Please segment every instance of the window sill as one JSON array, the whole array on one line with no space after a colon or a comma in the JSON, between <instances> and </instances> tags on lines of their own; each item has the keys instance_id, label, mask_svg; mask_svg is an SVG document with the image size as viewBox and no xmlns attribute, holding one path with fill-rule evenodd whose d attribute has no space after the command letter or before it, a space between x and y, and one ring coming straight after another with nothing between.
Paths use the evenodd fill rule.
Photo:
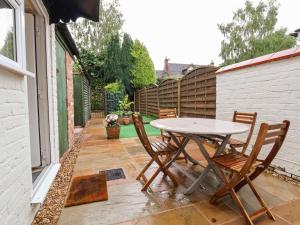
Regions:
<instances>
[{"instance_id":1,"label":"window sill","mask_svg":"<svg viewBox=\"0 0 300 225\"><path fill-rule=\"evenodd\" d=\"M31 200L31 204L42 204L45 199L48 192L57 174L60 167L60 164L58 163L54 163L56 164L51 164L46 170L34 188L33 193Z\"/></svg>"},{"instance_id":2,"label":"window sill","mask_svg":"<svg viewBox=\"0 0 300 225\"><path fill-rule=\"evenodd\" d=\"M0 68L4 68L4 69L17 74L20 75L32 77L35 77L35 74L29 71L25 70L22 68L12 64L7 63L1 60L0 61Z\"/></svg>"}]
</instances>

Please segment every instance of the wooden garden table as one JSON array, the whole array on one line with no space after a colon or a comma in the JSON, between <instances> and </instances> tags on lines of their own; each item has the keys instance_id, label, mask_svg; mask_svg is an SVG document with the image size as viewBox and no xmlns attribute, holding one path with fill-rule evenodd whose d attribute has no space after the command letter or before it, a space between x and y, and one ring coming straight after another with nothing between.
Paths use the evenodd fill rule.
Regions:
<instances>
[{"instance_id":1,"label":"wooden garden table","mask_svg":"<svg viewBox=\"0 0 300 225\"><path fill-rule=\"evenodd\" d=\"M174 142L180 147L170 162L165 167L169 167L172 165L179 169L189 178L193 180L192 185L185 190L184 194L190 194L196 190L206 177L211 169L218 177L217 169L211 160L208 152L204 144L204 140L215 140L216 138L222 140L217 146L217 151L216 149L215 155L219 155L224 151L227 144L232 134L238 134L243 133L249 130L249 126L245 124L220 120L213 119L191 118L172 118L168 119L160 119L154 120L150 122L151 126L168 132ZM204 171L198 176L200 177L195 177L187 172L182 170L175 162L182 152L188 160L194 164L198 164L198 162L194 159L185 151L185 147L190 140L194 140L197 144L201 153L202 153L208 164ZM184 137L180 142L174 133L177 133Z\"/></svg>"}]
</instances>

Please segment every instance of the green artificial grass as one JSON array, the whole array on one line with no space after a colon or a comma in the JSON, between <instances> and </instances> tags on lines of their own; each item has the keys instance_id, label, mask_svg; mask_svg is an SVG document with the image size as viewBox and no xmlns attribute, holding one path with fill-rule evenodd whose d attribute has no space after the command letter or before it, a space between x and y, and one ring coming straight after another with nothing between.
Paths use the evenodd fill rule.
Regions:
<instances>
[{"instance_id":1,"label":"green artificial grass","mask_svg":"<svg viewBox=\"0 0 300 225\"><path fill-rule=\"evenodd\" d=\"M153 120L158 119L156 118L155 117L146 115L147 116L143 116L143 122L147 124L149 123Z\"/></svg>"},{"instance_id":2,"label":"green artificial grass","mask_svg":"<svg viewBox=\"0 0 300 225\"><path fill-rule=\"evenodd\" d=\"M156 119L155 117L147 116L143 116L143 120L145 124L144 123L145 130L148 136L160 136L161 134L160 129L155 128L153 127L149 124L152 120ZM133 124L128 124L130 125L121 125L120 136L120 138L124 138L137 137L137 132L136 134L135 128Z\"/></svg>"}]
</instances>

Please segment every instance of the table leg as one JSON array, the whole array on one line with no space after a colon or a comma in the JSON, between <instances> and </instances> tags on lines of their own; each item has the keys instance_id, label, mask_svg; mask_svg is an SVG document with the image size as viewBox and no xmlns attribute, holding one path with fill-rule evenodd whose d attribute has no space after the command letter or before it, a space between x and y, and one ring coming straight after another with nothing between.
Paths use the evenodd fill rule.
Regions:
<instances>
[{"instance_id":1,"label":"table leg","mask_svg":"<svg viewBox=\"0 0 300 225\"><path fill-rule=\"evenodd\" d=\"M178 145L179 147L176 153L168 163L166 166L166 168L169 168L177 159L184 150L185 147L189 141L189 138L185 137L184 137L183 141L181 143L177 142L179 143Z\"/></svg>"},{"instance_id":2,"label":"table leg","mask_svg":"<svg viewBox=\"0 0 300 225\"><path fill-rule=\"evenodd\" d=\"M185 150L185 147L189 140L190 140L189 136L184 136L183 135L184 139L181 143L178 139L172 132L168 132L168 133L171 137L172 139L179 148L178 153L180 149L180 153L179 153L178 157L176 153L176 157L177 156L176 159L174 161L178 158L181 153L183 153L186 159L188 160L195 165L198 165L199 164L197 160L193 159ZM183 144L185 139L187 139L187 141L183 147Z\"/></svg>"},{"instance_id":3,"label":"table leg","mask_svg":"<svg viewBox=\"0 0 300 225\"><path fill-rule=\"evenodd\" d=\"M207 166L198 178L194 181L190 187L185 190L184 194L188 195L194 192L203 181L204 179L208 174L211 169L214 170L215 174L218 175L218 170L211 160L209 154L203 144L203 138L202 138L199 136L192 136L192 138L198 145L200 151L203 155L206 160L207 160L208 164ZM231 135L227 135L224 139L222 143L218 148L214 156L221 154L224 150L229 140Z\"/></svg>"}]
</instances>

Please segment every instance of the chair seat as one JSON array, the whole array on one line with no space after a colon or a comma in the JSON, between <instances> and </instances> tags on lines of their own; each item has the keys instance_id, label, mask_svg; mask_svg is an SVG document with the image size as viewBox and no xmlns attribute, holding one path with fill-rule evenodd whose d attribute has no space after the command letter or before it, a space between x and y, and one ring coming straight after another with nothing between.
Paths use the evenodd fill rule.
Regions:
<instances>
[{"instance_id":1,"label":"chair seat","mask_svg":"<svg viewBox=\"0 0 300 225\"><path fill-rule=\"evenodd\" d=\"M162 133L163 136L167 138L171 138L170 134L163 130ZM183 136L177 133L173 133L175 137L179 138Z\"/></svg>"},{"instance_id":2,"label":"chair seat","mask_svg":"<svg viewBox=\"0 0 300 225\"><path fill-rule=\"evenodd\" d=\"M235 153L229 153L231 154L227 154L214 157L212 159L215 163L226 169L233 170L233 171L240 172L243 167L247 161L248 159L248 157L244 155ZM257 167L261 162L257 160L252 165L253 168Z\"/></svg>"},{"instance_id":3,"label":"chair seat","mask_svg":"<svg viewBox=\"0 0 300 225\"><path fill-rule=\"evenodd\" d=\"M233 146L236 147L241 147L247 142L244 142L244 141L232 138L230 138L228 142L228 144ZM213 141L216 142L222 142L223 140L219 138L213 138Z\"/></svg>"},{"instance_id":4,"label":"chair seat","mask_svg":"<svg viewBox=\"0 0 300 225\"><path fill-rule=\"evenodd\" d=\"M230 138L228 144L233 146L242 147L246 142L236 139L232 138Z\"/></svg>"},{"instance_id":5,"label":"chair seat","mask_svg":"<svg viewBox=\"0 0 300 225\"><path fill-rule=\"evenodd\" d=\"M161 155L169 153L175 152L179 149L177 147L169 143L161 142L152 142L151 145L153 150L157 153Z\"/></svg>"}]
</instances>

